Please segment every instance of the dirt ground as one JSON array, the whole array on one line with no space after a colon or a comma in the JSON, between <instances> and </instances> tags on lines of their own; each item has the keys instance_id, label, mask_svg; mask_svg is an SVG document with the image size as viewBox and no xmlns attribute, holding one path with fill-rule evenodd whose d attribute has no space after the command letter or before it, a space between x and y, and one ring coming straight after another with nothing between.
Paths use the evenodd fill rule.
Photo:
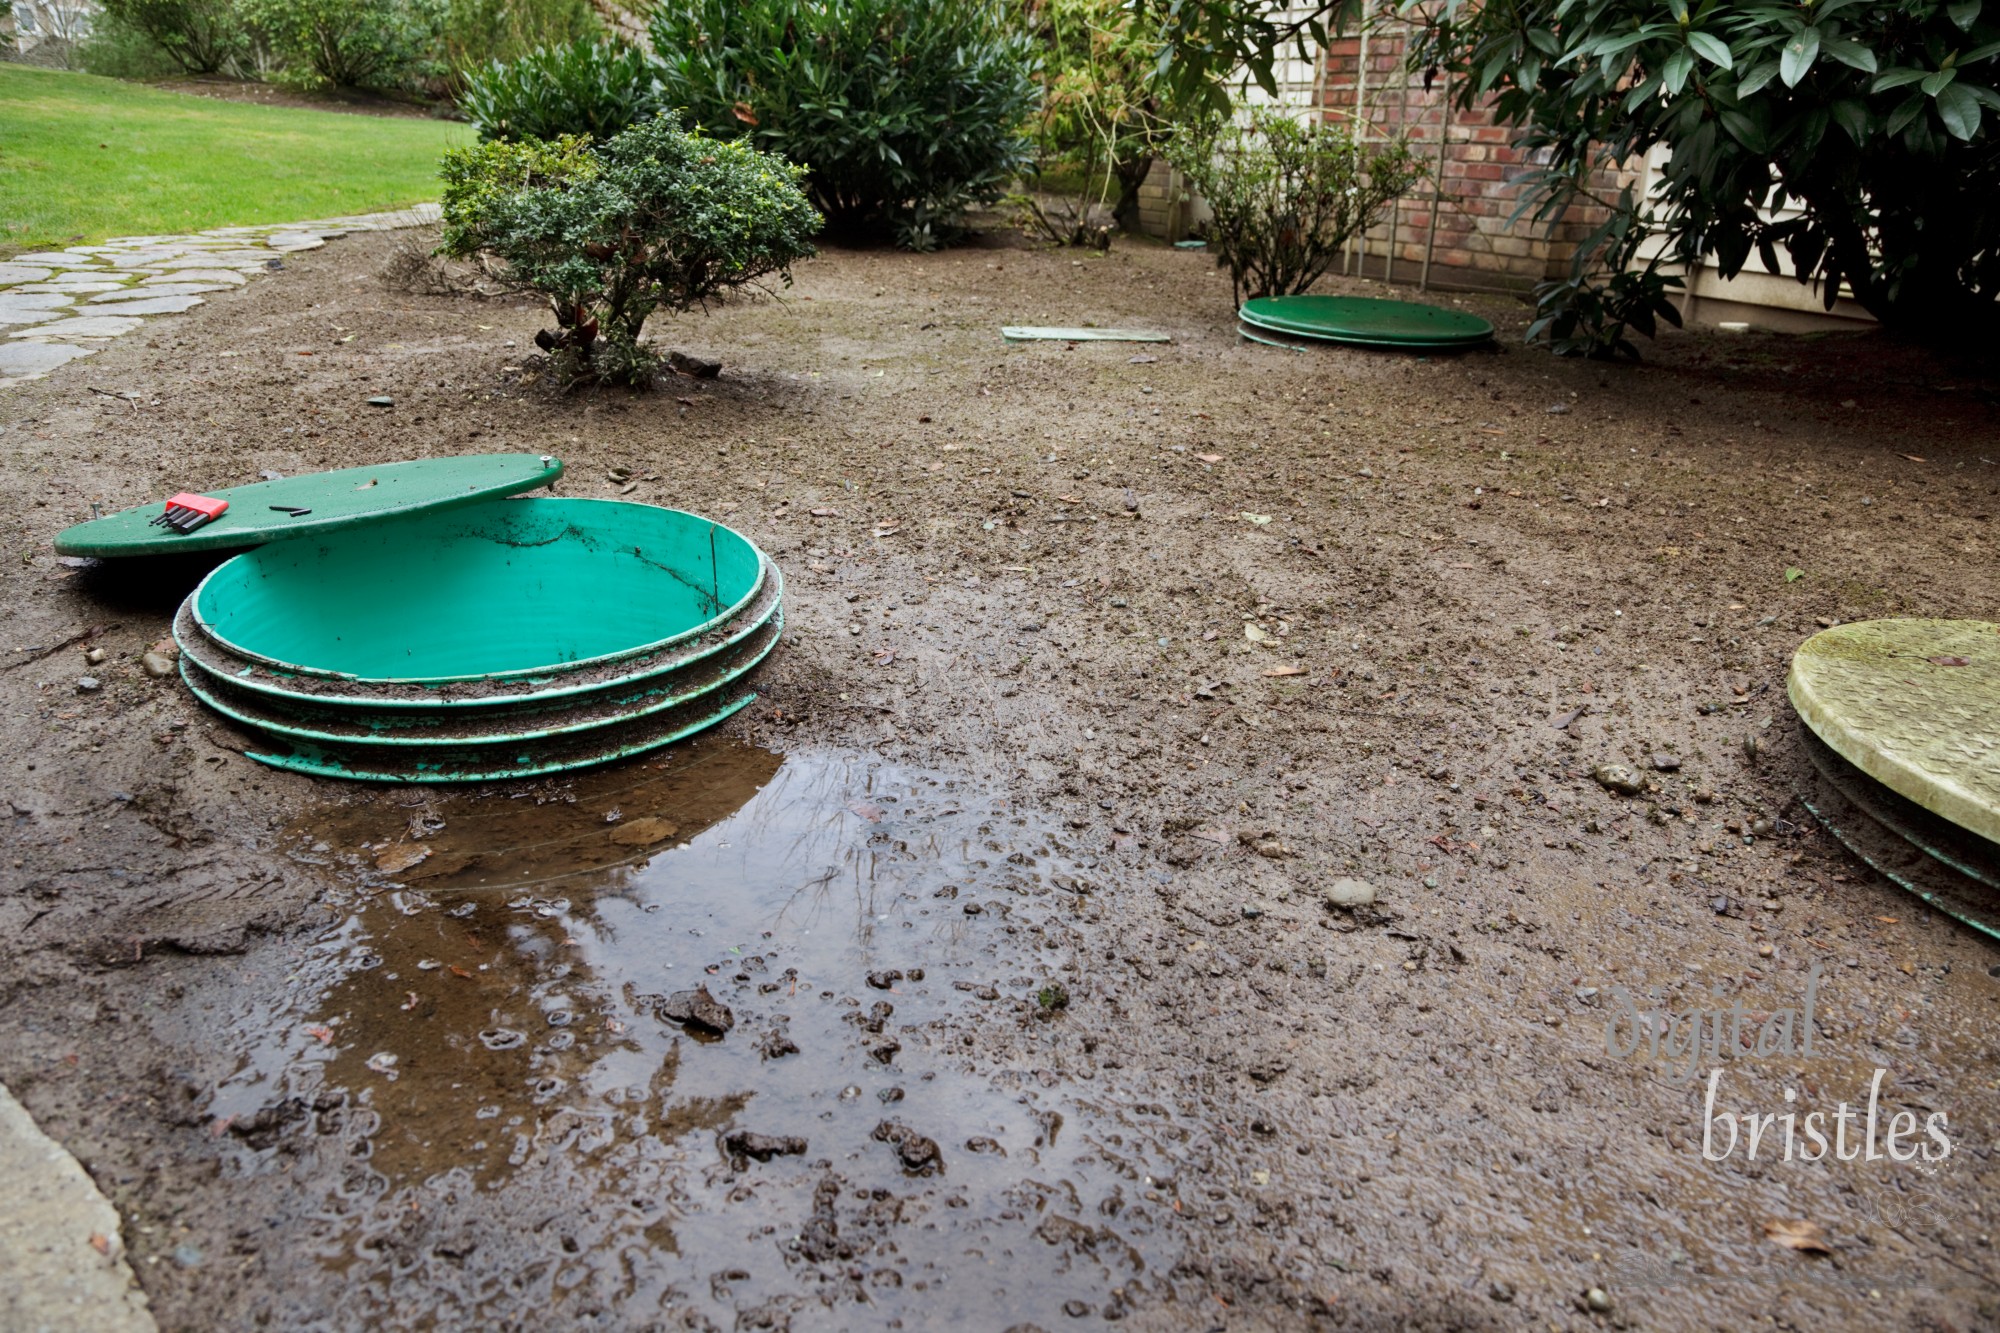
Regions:
<instances>
[{"instance_id":1,"label":"dirt ground","mask_svg":"<svg viewBox=\"0 0 2000 1333\"><path fill-rule=\"evenodd\" d=\"M2000 957L1848 857L1797 804L1806 764L1783 684L1789 653L1821 623L1880 615L1992 616L2000 461L1990 379L1874 337L1672 336L1635 367L1562 362L1518 346L1521 306L1466 298L1502 327L1499 350L1439 357L1267 349L1237 340L1225 281L1202 256L1131 242L1083 259L998 238L933 256L835 251L802 266L789 293L659 328L661 341L727 363L720 380L560 397L535 370L531 305L406 294L380 279L397 239L350 237L0 399L7 642L0 779L12 815L0 930L0 1076L121 1208L134 1266L166 1328L910 1327L1884 1328L1969 1329L2000 1323L1989 1221ZM559 490L675 504L723 518L763 545L787 574L787 629L753 706L695 747L575 780L453 792L343 787L257 766L242 737L138 665L200 567L75 570L48 549L63 525L168 492L377 460L488 450L555 451L570 467ZM1945 1113L1954 1150L1944 1161L1704 1159L1705 1115L1864 1107L1879 1067L1881 1112ZM1614 989L1646 1009L1797 1010L1813 987L1815 1050L1683 1061L1648 1053ZM1002 323L1157 327L1171 344L1003 344ZM605 820L644 810L673 819L682 845L649 861L605 850ZM698 982L735 1013L726 1036L670 1016L659 995ZM1591 778L1611 761L1651 784L1629 796Z\"/></svg>"},{"instance_id":2,"label":"dirt ground","mask_svg":"<svg viewBox=\"0 0 2000 1333\"><path fill-rule=\"evenodd\" d=\"M337 89L309 92L287 88L276 84L210 75L168 78L154 81L153 86L170 91L225 100L273 106L402 117L430 117L436 112L430 103L352 89Z\"/></svg>"}]
</instances>

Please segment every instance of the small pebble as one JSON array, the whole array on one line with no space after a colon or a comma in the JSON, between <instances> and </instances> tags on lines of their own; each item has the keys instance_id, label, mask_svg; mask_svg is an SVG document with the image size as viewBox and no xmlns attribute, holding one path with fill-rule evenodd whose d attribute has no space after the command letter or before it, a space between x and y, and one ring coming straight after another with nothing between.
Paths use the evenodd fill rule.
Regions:
<instances>
[{"instance_id":1,"label":"small pebble","mask_svg":"<svg viewBox=\"0 0 2000 1333\"><path fill-rule=\"evenodd\" d=\"M98 678L91 676L82 676L76 682L76 687L79 692L94 692L100 689L101 683Z\"/></svg>"},{"instance_id":2,"label":"small pebble","mask_svg":"<svg viewBox=\"0 0 2000 1333\"><path fill-rule=\"evenodd\" d=\"M1349 909L1373 904L1377 897L1377 889L1366 880L1351 878L1336 879L1325 891L1323 900L1330 909Z\"/></svg>"},{"instance_id":3,"label":"small pebble","mask_svg":"<svg viewBox=\"0 0 2000 1333\"><path fill-rule=\"evenodd\" d=\"M147 675L156 678L163 678L173 675L175 668L173 660L162 653L149 651L141 655L141 665Z\"/></svg>"},{"instance_id":4,"label":"small pebble","mask_svg":"<svg viewBox=\"0 0 2000 1333\"><path fill-rule=\"evenodd\" d=\"M1613 1303L1609 1294L1600 1288L1592 1287L1586 1293L1585 1299L1587 1305L1592 1312L1605 1313L1612 1309Z\"/></svg>"},{"instance_id":5,"label":"small pebble","mask_svg":"<svg viewBox=\"0 0 2000 1333\"><path fill-rule=\"evenodd\" d=\"M1659 772L1675 772L1681 768L1682 762L1678 756L1665 753L1656 753L1651 756L1651 765Z\"/></svg>"},{"instance_id":6,"label":"small pebble","mask_svg":"<svg viewBox=\"0 0 2000 1333\"><path fill-rule=\"evenodd\" d=\"M84 655L86 663L94 666L103 663L107 656L105 649L93 647L85 651Z\"/></svg>"},{"instance_id":7,"label":"small pebble","mask_svg":"<svg viewBox=\"0 0 2000 1333\"><path fill-rule=\"evenodd\" d=\"M387 408L395 405L392 397L385 395L368 398L367 405L378 408Z\"/></svg>"},{"instance_id":8,"label":"small pebble","mask_svg":"<svg viewBox=\"0 0 2000 1333\"><path fill-rule=\"evenodd\" d=\"M1601 785L1611 790L1628 795L1636 795L1644 790L1644 783L1634 771L1625 765L1608 763L1599 765L1593 771L1592 777Z\"/></svg>"}]
</instances>

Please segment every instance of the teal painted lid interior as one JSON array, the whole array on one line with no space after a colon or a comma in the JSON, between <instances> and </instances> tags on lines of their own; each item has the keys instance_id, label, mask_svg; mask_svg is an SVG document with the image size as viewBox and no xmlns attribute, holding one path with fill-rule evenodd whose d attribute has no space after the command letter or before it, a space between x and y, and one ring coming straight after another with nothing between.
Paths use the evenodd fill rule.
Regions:
<instances>
[{"instance_id":1,"label":"teal painted lid interior","mask_svg":"<svg viewBox=\"0 0 2000 1333\"><path fill-rule=\"evenodd\" d=\"M758 590L763 563L754 545L729 528L681 511L619 501L538 498L494 500L267 545L229 560L210 574L194 594L194 614L206 632L235 652L284 668L375 681L445 681L528 674L641 653L720 623Z\"/></svg>"}]
</instances>

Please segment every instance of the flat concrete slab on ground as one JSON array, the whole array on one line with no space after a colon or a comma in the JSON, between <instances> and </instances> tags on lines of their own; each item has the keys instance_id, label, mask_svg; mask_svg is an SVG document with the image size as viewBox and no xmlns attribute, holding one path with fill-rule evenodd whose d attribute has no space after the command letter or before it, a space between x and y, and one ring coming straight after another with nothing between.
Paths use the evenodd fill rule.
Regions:
<instances>
[{"instance_id":1,"label":"flat concrete slab on ground","mask_svg":"<svg viewBox=\"0 0 2000 1333\"><path fill-rule=\"evenodd\" d=\"M71 1154L42 1132L11 1092L0 1084L0 1230L0 1327L15 1333L151 1333L157 1326L125 1257L118 1213Z\"/></svg>"}]
</instances>

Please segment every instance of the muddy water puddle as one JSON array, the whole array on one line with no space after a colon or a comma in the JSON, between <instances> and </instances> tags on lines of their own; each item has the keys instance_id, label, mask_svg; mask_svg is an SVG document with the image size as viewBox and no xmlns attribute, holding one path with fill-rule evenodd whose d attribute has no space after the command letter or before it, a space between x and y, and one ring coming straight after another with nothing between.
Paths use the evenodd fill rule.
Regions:
<instances>
[{"instance_id":1,"label":"muddy water puddle","mask_svg":"<svg viewBox=\"0 0 2000 1333\"><path fill-rule=\"evenodd\" d=\"M204 1014L242 1054L204 1112L241 1147L235 1170L291 1175L315 1261L339 1276L299 1319L330 1327L454 1327L473 1319L630 1327L656 1320L839 1327L970 1319L977 1328L1119 1313L1165 1292L1174 1202L1150 1176L1184 1132L1160 1105L1114 1093L1096 1066L1096 1037L1065 1011L1077 981L1068 923L1087 912L1103 871L1045 826L968 784L850 754L779 755L721 744L689 747L663 762L555 783L462 796L379 793L328 810L294 833L296 855L336 876L325 927L296 951L278 1001Z\"/></svg>"}]
</instances>

